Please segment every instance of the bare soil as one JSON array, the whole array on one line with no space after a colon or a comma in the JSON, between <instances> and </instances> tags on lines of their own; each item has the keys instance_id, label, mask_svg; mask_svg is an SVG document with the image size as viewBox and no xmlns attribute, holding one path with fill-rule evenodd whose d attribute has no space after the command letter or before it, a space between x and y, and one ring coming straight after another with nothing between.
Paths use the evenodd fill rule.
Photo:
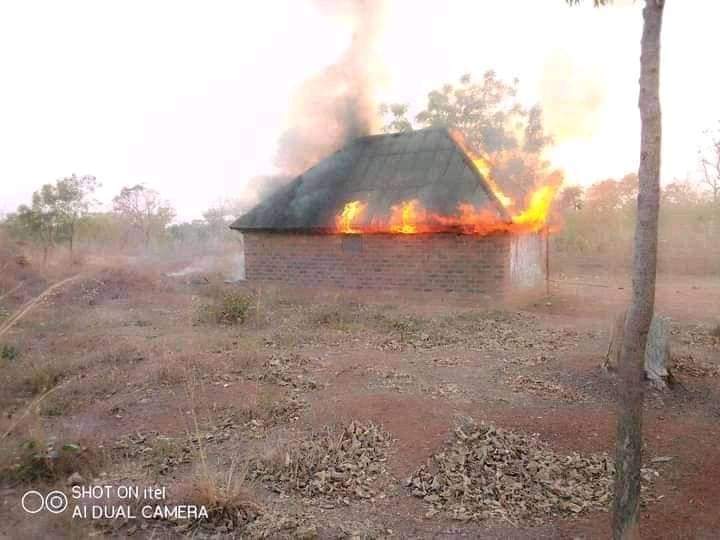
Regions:
<instances>
[{"instance_id":1,"label":"bare soil","mask_svg":"<svg viewBox=\"0 0 720 540\"><path fill-rule=\"evenodd\" d=\"M428 505L405 488L404 480L450 440L458 418L466 416L519 432L536 433L557 452L613 452L616 379L600 369L613 316L627 302L630 284L622 278L602 281L591 276L557 279L548 298L510 309L430 297L408 300L243 284L224 284L221 276L206 273L168 277L170 268L135 266L82 269L83 276L36 307L0 340L18 354L1 360L0 381L0 469L0 534L7 538L155 537L392 538L608 538L610 513L595 511L531 526L498 521L464 522L439 514L428 517ZM720 452L720 379L713 371L676 371L678 384L662 394L648 388L644 426L645 459L658 473L642 510L642 531L646 538L717 538L720 533ZM26 490L67 489L68 475L78 471L85 484L165 485L169 501L202 504L198 479L225 478L231 469L241 481L242 492L269 517L253 529L227 518L189 527L167 520L73 519L67 514L26 514L19 502ZM345 501L280 492L252 475L253 459L281 459L287 441L307 440L326 427L354 422L379 424L393 439L385 465L390 477L377 497ZM658 311L673 316L673 351L694 366L720 367L720 340L711 333L720 320L720 279L661 278L658 291ZM82 449L66 469L52 463L46 477L30 479L11 474L28 440L43 445L72 444ZM201 319L202 306L218 297L218 292L246 295L250 301L245 322L229 326ZM4 303L9 314L31 296ZM33 278L33 294L43 290L40 278Z\"/></svg>"}]
</instances>

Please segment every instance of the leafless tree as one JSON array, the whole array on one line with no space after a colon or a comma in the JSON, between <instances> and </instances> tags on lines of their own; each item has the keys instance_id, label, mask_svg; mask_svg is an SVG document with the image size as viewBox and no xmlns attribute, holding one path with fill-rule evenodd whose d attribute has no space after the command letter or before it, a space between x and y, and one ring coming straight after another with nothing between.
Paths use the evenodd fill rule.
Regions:
<instances>
[{"instance_id":1,"label":"leafless tree","mask_svg":"<svg viewBox=\"0 0 720 540\"><path fill-rule=\"evenodd\" d=\"M700 152L700 161L703 171L703 182L710 190L713 202L716 206L720 201L720 131L711 135L711 142L709 152Z\"/></svg>"}]
</instances>

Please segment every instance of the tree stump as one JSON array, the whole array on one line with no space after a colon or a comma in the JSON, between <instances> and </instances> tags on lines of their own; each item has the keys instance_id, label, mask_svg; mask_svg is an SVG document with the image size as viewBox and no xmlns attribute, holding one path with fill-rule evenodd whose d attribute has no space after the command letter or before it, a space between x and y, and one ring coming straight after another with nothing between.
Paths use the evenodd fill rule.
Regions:
<instances>
[{"instance_id":1,"label":"tree stump","mask_svg":"<svg viewBox=\"0 0 720 540\"><path fill-rule=\"evenodd\" d=\"M669 374L667 367L670 360L670 347L669 343L670 329L670 318L656 314L653 316L646 344L644 363L646 377L655 385L661 388L666 388Z\"/></svg>"},{"instance_id":2,"label":"tree stump","mask_svg":"<svg viewBox=\"0 0 720 540\"><path fill-rule=\"evenodd\" d=\"M671 318L655 314L652 320L647 340L644 359L644 367L646 378L659 388L666 388L670 374L667 368L670 361L670 347L669 343ZM618 365L624 336L624 327L627 314L627 309L616 315L613 325L607 352L602 367L608 370L616 370Z\"/></svg>"}]
</instances>

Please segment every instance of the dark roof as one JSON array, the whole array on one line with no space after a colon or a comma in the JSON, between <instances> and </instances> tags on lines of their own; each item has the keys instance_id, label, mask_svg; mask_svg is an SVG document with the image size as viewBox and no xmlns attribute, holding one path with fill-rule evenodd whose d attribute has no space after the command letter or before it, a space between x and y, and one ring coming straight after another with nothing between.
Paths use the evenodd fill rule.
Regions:
<instances>
[{"instance_id":1,"label":"dark roof","mask_svg":"<svg viewBox=\"0 0 720 540\"><path fill-rule=\"evenodd\" d=\"M384 221L390 214L390 207L404 201L418 199L426 209L441 214L455 214L459 203L466 202L494 212L503 219L509 220L509 216L488 186L483 177L463 148L455 139L460 134L443 129L430 128L405 133L369 136L357 139L325 159L281 188L234 222L230 227L239 230L326 230L334 227L335 217L347 202L359 200L369 204L363 220L370 224L375 217Z\"/></svg>"}]
</instances>

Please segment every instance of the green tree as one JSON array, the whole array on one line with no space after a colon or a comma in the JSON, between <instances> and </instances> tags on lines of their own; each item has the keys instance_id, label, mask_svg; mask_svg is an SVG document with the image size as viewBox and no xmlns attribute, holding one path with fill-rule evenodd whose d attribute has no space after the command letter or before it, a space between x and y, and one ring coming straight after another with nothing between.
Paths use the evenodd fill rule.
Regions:
<instances>
[{"instance_id":1,"label":"green tree","mask_svg":"<svg viewBox=\"0 0 720 540\"><path fill-rule=\"evenodd\" d=\"M485 73L479 82L473 81L470 75L464 75L457 85L448 84L429 93L426 107L414 117L415 125L422 127L456 128L462 131L471 147L485 155L492 167L493 175L502 185L505 192L516 198L522 198L547 172L548 163L541 159L542 152L553 140L544 130L540 106L525 109L517 100L518 79L509 83L499 79L494 71L490 70ZM381 105L381 113L388 117L385 132L411 131L414 124L408 118L408 106L404 104Z\"/></svg>"},{"instance_id":2,"label":"green tree","mask_svg":"<svg viewBox=\"0 0 720 540\"><path fill-rule=\"evenodd\" d=\"M77 224L77 237L87 243L93 245L95 249L115 250L121 247L125 225L119 215L112 212L90 212L83 217Z\"/></svg>"},{"instance_id":3,"label":"green tree","mask_svg":"<svg viewBox=\"0 0 720 540\"><path fill-rule=\"evenodd\" d=\"M221 207L214 208L211 208L205 211L202 215L205 222L212 237L220 238L224 234L228 228L229 223L227 219L225 209Z\"/></svg>"},{"instance_id":4,"label":"green tree","mask_svg":"<svg viewBox=\"0 0 720 540\"><path fill-rule=\"evenodd\" d=\"M43 250L43 262L47 262L48 251L58 242L66 239L69 243L71 262L73 255L73 245L76 235L76 227L78 223L88 212L94 201L89 198L98 185L96 177L88 175L80 177L74 175L57 180L55 184L46 184L33 193L31 206L21 205L15 214L8 217L11 227L17 236L22 236L40 244Z\"/></svg>"},{"instance_id":5,"label":"green tree","mask_svg":"<svg viewBox=\"0 0 720 540\"><path fill-rule=\"evenodd\" d=\"M644 355L648 333L654 312L655 290L657 267L659 207L660 203L660 170L662 129L659 91L660 39L665 0L645 0L641 42L639 96L638 102L641 120L641 141L638 177L639 181L633 262L633 286L632 301L625 320L624 336L619 359L620 389L620 403L617 427L613 517L613 537L618 540L639 538L640 477L642 460L642 412L644 395ZM593 0L596 6L606 4L610 0ZM580 0L565 0L572 5Z\"/></svg>"},{"instance_id":6,"label":"green tree","mask_svg":"<svg viewBox=\"0 0 720 540\"><path fill-rule=\"evenodd\" d=\"M89 175L79 177L74 174L56 182L55 190L56 196L55 203L59 220L65 236L69 242L70 256L72 263L74 242L79 221L87 215L95 202L89 198L99 186L96 177Z\"/></svg>"},{"instance_id":7,"label":"green tree","mask_svg":"<svg viewBox=\"0 0 720 540\"><path fill-rule=\"evenodd\" d=\"M149 246L151 239L163 232L175 216L175 211L168 203L162 200L158 192L139 184L129 187L123 187L119 195L113 198L113 211L121 217L130 227L141 235L145 249Z\"/></svg>"},{"instance_id":8,"label":"green tree","mask_svg":"<svg viewBox=\"0 0 720 540\"><path fill-rule=\"evenodd\" d=\"M170 225L168 228L168 233L175 244L188 245L196 248L200 246L207 246L208 242L212 237L210 232L210 228L207 222L203 220L192 220L194 221Z\"/></svg>"},{"instance_id":9,"label":"green tree","mask_svg":"<svg viewBox=\"0 0 720 540\"><path fill-rule=\"evenodd\" d=\"M31 206L23 205L19 206L14 218L16 225L14 230L20 230L24 236L42 247L43 253L43 264L47 264L48 253L55 244L61 231L59 219L56 208L56 191L52 185L46 184L39 190L33 193Z\"/></svg>"},{"instance_id":10,"label":"green tree","mask_svg":"<svg viewBox=\"0 0 720 540\"><path fill-rule=\"evenodd\" d=\"M46 184L32 194L32 204L19 206L17 212L7 218L16 236L21 236L40 244L43 250L43 263L47 263L48 252L60 241L68 240L70 248L70 259L72 263L73 249L77 224L89 211L94 201L90 200L90 196L95 190L98 184L95 177L88 175L79 177L73 174L52 184Z\"/></svg>"},{"instance_id":11,"label":"green tree","mask_svg":"<svg viewBox=\"0 0 720 540\"><path fill-rule=\"evenodd\" d=\"M407 118L408 106L404 104L380 104L380 114L384 116L390 115L390 119L384 128L384 131L388 133L393 133L408 132L413 130L412 123Z\"/></svg>"}]
</instances>

